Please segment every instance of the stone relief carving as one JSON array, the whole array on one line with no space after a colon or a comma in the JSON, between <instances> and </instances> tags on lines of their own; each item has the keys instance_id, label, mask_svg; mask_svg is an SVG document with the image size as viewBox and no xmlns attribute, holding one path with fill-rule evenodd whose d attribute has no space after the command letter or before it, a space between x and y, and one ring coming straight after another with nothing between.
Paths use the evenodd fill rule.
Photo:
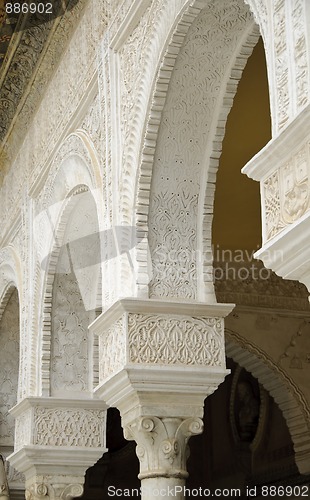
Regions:
<instances>
[{"instance_id":1,"label":"stone relief carving","mask_svg":"<svg viewBox=\"0 0 310 500\"><path fill-rule=\"evenodd\" d=\"M86 131L89 135L99 155L101 152L103 147L102 140L102 126L101 119L100 96L98 92L97 92L92 102L89 107L81 125L81 128Z\"/></svg>"},{"instance_id":2,"label":"stone relief carving","mask_svg":"<svg viewBox=\"0 0 310 500\"><path fill-rule=\"evenodd\" d=\"M32 417L33 419L32 409L30 408L25 411L21 414L15 419L15 439L14 448L16 452L24 446L31 443L32 429Z\"/></svg>"},{"instance_id":3,"label":"stone relief carving","mask_svg":"<svg viewBox=\"0 0 310 500\"><path fill-rule=\"evenodd\" d=\"M63 408L50 408L35 407L34 427L35 431L34 433L33 444L37 445L52 446L70 446L93 447L104 447L104 442L103 435L105 427L105 411Z\"/></svg>"},{"instance_id":4,"label":"stone relief carving","mask_svg":"<svg viewBox=\"0 0 310 500\"><path fill-rule=\"evenodd\" d=\"M308 103L309 95L309 69L307 59L308 48L306 38L306 28L305 23L306 17L305 6L305 2L301 0L294 0L292 6L292 10L293 30L292 28L294 48L295 75L296 87L297 110L299 110Z\"/></svg>"},{"instance_id":5,"label":"stone relief carving","mask_svg":"<svg viewBox=\"0 0 310 500\"><path fill-rule=\"evenodd\" d=\"M51 394L54 395L62 391L73 393L89 390L88 333L87 329L89 322L88 314L85 310L77 281L73 272L69 273L57 273L55 277L53 290L52 321L51 369Z\"/></svg>"},{"instance_id":6,"label":"stone relief carving","mask_svg":"<svg viewBox=\"0 0 310 500\"><path fill-rule=\"evenodd\" d=\"M77 498L83 495L84 488L83 487L83 482L79 483L79 482L68 484L63 480L67 480L65 476L43 476L41 479L45 482L38 482L28 485L26 490L25 495L26 500L50 500L54 499L65 500L72 500L73 498ZM79 478L81 482L83 478Z\"/></svg>"},{"instance_id":7,"label":"stone relief carving","mask_svg":"<svg viewBox=\"0 0 310 500\"><path fill-rule=\"evenodd\" d=\"M9 414L9 410L17 403L17 396L19 369L19 303L17 290L14 290L5 308L0 324L0 350L1 354L0 375L0 444L3 446L11 446L14 442L14 428L15 426L13 417Z\"/></svg>"},{"instance_id":8,"label":"stone relief carving","mask_svg":"<svg viewBox=\"0 0 310 500\"><path fill-rule=\"evenodd\" d=\"M178 316L164 315L160 317L153 315L134 314L130 313L128 316L128 331L129 361L133 363L166 364L201 365L208 366L224 366L225 362L224 357L223 320L218 318L189 318Z\"/></svg>"},{"instance_id":9,"label":"stone relief carving","mask_svg":"<svg viewBox=\"0 0 310 500\"><path fill-rule=\"evenodd\" d=\"M287 123L290 117L290 112L289 108L290 100L289 90L288 69L289 64L287 50L288 52L287 43L287 33L285 5L285 0L278 0L274 2L273 28L274 32L274 54L275 74L277 97L277 125L278 129L283 128Z\"/></svg>"},{"instance_id":10,"label":"stone relief carving","mask_svg":"<svg viewBox=\"0 0 310 500\"><path fill-rule=\"evenodd\" d=\"M309 188L310 143L307 137L307 141L301 145L300 149L286 161L286 163L279 168L270 176L264 182L264 201L266 217L265 223L266 242L280 232L283 228L299 219L310 207Z\"/></svg>"},{"instance_id":11,"label":"stone relief carving","mask_svg":"<svg viewBox=\"0 0 310 500\"><path fill-rule=\"evenodd\" d=\"M9 494L8 484L7 477L4 464L4 460L2 456L0 454L0 498L3 500L9 500L10 497Z\"/></svg>"},{"instance_id":12,"label":"stone relief carving","mask_svg":"<svg viewBox=\"0 0 310 500\"><path fill-rule=\"evenodd\" d=\"M126 342L125 321L125 317L122 317L113 324L106 332L99 336L99 380L101 381L120 370L126 363Z\"/></svg>"},{"instance_id":13,"label":"stone relief carving","mask_svg":"<svg viewBox=\"0 0 310 500\"><path fill-rule=\"evenodd\" d=\"M177 58L169 85L169 90L162 116L154 162L150 205L149 240L153 262L153 278L150 284L150 296L186 298L196 299L197 287L196 264L196 231L201 170L204 159L205 144L210 140L210 125L219 95L219 90L223 84L223 76L232 63L233 54L246 28L253 20L246 5L228 2L213 2L204 9L191 25Z\"/></svg>"},{"instance_id":14,"label":"stone relief carving","mask_svg":"<svg viewBox=\"0 0 310 500\"><path fill-rule=\"evenodd\" d=\"M284 227L284 223L281 220L280 191L279 193L279 173L275 172L265 181L264 186L265 212L265 216L266 236L268 240L275 235L279 230Z\"/></svg>"},{"instance_id":15,"label":"stone relief carving","mask_svg":"<svg viewBox=\"0 0 310 500\"><path fill-rule=\"evenodd\" d=\"M14 164L4 179L1 196L3 200L1 208L3 219L11 221L18 213L26 178L30 185L45 171L55 147L67 128L75 112L81 104L86 94L97 64L96 53L98 49L98 41L102 36L106 28L106 14L102 4L94 0L90 0L85 10L80 25L78 22L85 3L79 0L77 8L70 11L70 16L64 20L64 24L57 35L56 39L48 49L36 80L40 91L39 99L42 100L42 89L46 89L48 83L50 83L49 69L53 70L60 64L53 77L53 84L49 85L36 115L36 120L31 123L31 114L25 114L25 120L18 118L23 130L28 130L27 136L20 150L17 144L11 141L13 156L10 163ZM71 35L70 48L67 48L59 64L59 49L65 47ZM28 111L36 102L38 95L36 94L24 109ZM1 227L1 235L3 235L10 223ZM69 26L75 29L73 36ZM78 82L76 75L80 75ZM63 103L67 103L65 109ZM45 120L48 114L49 120ZM36 88L34 83L32 88Z\"/></svg>"}]
</instances>

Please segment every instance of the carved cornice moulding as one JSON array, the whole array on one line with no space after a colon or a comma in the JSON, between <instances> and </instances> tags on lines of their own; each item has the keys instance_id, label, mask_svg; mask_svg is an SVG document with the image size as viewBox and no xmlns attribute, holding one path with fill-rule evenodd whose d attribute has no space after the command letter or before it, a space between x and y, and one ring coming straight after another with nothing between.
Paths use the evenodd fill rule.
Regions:
<instances>
[{"instance_id":1,"label":"carved cornice moulding","mask_svg":"<svg viewBox=\"0 0 310 500\"><path fill-rule=\"evenodd\" d=\"M92 409L105 410L106 406L103 402L97 399L66 399L54 397L29 397L24 399L16 405L9 412L16 418L25 411L35 407L54 408L77 408Z\"/></svg>"},{"instance_id":2,"label":"carved cornice moulding","mask_svg":"<svg viewBox=\"0 0 310 500\"><path fill-rule=\"evenodd\" d=\"M25 475L26 479L31 478L36 470L36 474L43 475L55 474L64 476L79 476L83 479L87 468L92 467L107 449L103 448L98 449L94 448L88 448L90 449L72 447L57 449L50 447L27 446L10 455L7 459L14 468Z\"/></svg>"},{"instance_id":3,"label":"carved cornice moulding","mask_svg":"<svg viewBox=\"0 0 310 500\"><path fill-rule=\"evenodd\" d=\"M188 368L179 366L159 366L135 367L131 366L117 373L98 386L95 390L95 394L102 399L110 406L116 406L121 412L123 421L127 422L142 415L150 415L178 417L186 418L192 416L202 417L203 411L204 399L215 391L231 371L224 368L215 369L211 367L192 367Z\"/></svg>"},{"instance_id":4,"label":"carved cornice moulding","mask_svg":"<svg viewBox=\"0 0 310 500\"><path fill-rule=\"evenodd\" d=\"M280 276L286 279L297 280L305 284L310 292L310 249L309 245L310 223L310 212L308 212L296 222L287 227L270 241L263 245L261 249L255 253L255 258L262 260L267 268L270 268Z\"/></svg>"},{"instance_id":5,"label":"carved cornice moulding","mask_svg":"<svg viewBox=\"0 0 310 500\"><path fill-rule=\"evenodd\" d=\"M298 222L306 219L310 209L310 200L309 196L310 188L310 138L308 130L308 125L310 117L310 106L307 106L285 129L285 130L273 139L243 168L242 172L261 183L261 196L263 227L263 237L264 249L266 249L266 241L274 242L277 235L282 234L282 242L285 242L285 230L290 231ZM286 250L284 246L280 248L277 243L274 248L279 248L282 252ZM260 250L256 255L264 255L262 254ZM276 272L276 268L271 268ZM278 257L274 256L271 260Z\"/></svg>"},{"instance_id":6,"label":"carved cornice moulding","mask_svg":"<svg viewBox=\"0 0 310 500\"><path fill-rule=\"evenodd\" d=\"M293 155L295 150L296 153L303 142L305 142L307 136L309 135L308 128L310 117L310 105L307 105L287 126L283 131L281 131L267 143L265 147L260 150L242 169L242 173L246 174L248 177L257 181L263 181L268 177L288 159L286 158Z\"/></svg>"},{"instance_id":7,"label":"carved cornice moulding","mask_svg":"<svg viewBox=\"0 0 310 500\"><path fill-rule=\"evenodd\" d=\"M116 16L112 22L109 29L111 36L111 40L110 47L116 51L118 51L128 38L150 4L151 4L152 0L128 0L123 3Z\"/></svg>"},{"instance_id":8,"label":"carved cornice moulding","mask_svg":"<svg viewBox=\"0 0 310 500\"><path fill-rule=\"evenodd\" d=\"M158 314L171 314L183 316L208 317L212 317L225 318L233 309L236 304L212 304L200 303L196 301L190 301L182 302L180 301L142 300L138 298L124 298L116 302L106 311L101 314L95 321L90 324L89 329L93 334L98 335L104 330L108 328L125 313Z\"/></svg>"}]
</instances>

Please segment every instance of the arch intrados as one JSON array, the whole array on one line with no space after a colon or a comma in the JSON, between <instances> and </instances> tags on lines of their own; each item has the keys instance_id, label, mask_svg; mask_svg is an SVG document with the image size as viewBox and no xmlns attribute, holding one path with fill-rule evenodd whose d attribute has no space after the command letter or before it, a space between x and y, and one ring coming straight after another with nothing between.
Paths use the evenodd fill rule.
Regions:
<instances>
[{"instance_id":1,"label":"arch intrados","mask_svg":"<svg viewBox=\"0 0 310 500\"><path fill-rule=\"evenodd\" d=\"M284 371L277 365L275 365L268 355L256 346L246 341L236 332L229 329L225 329L226 356L231 358L242 367L252 374L273 398L279 407L286 421L294 447L296 464L301 474L310 474L310 443L309 439L310 423L310 416L304 396L288 377Z\"/></svg>"},{"instance_id":2,"label":"arch intrados","mask_svg":"<svg viewBox=\"0 0 310 500\"><path fill-rule=\"evenodd\" d=\"M59 210L59 215L55 226L54 239L50 247L49 257L46 264L46 270L43 289L42 312L42 326L43 338L41 338L41 375L42 395L49 396L50 388L50 368L51 330L52 292L57 265L65 232L73 212L79 203L79 197L75 195L81 194L90 195L94 205L96 221L99 231L99 224L96 200L91 190L85 185L79 185L69 191ZM100 294L101 278L101 272L99 276L98 289Z\"/></svg>"},{"instance_id":3,"label":"arch intrados","mask_svg":"<svg viewBox=\"0 0 310 500\"><path fill-rule=\"evenodd\" d=\"M22 287L21 282L21 264L18 256L15 250L12 246L4 247L0 252L0 258L2 261L0 265L0 321L4 310L14 290L17 289L20 304L20 295Z\"/></svg>"}]
</instances>

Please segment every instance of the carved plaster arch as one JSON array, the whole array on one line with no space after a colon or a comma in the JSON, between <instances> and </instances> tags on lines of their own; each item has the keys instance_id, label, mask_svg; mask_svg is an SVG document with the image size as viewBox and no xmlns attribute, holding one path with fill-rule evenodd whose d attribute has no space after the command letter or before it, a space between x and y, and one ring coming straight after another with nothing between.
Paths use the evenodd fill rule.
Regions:
<instances>
[{"instance_id":1,"label":"carved plaster arch","mask_svg":"<svg viewBox=\"0 0 310 500\"><path fill-rule=\"evenodd\" d=\"M2 314L13 291L16 287L20 299L21 296L22 288L22 276L21 263L16 251L13 246L10 245L0 250L0 319L1 321Z\"/></svg>"},{"instance_id":2,"label":"carved plaster arch","mask_svg":"<svg viewBox=\"0 0 310 500\"><path fill-rule=\"evenodd\" d=\"M181 52L190 29L204 11L205 3L196 2L194 11L186 10L177 25L158 72L147 122L136 189L136 212L137 240L142 239L150 229L150 207L151 185L154 181L155 156L160 142L160 125L162 126L167 98L171 92L171 82L175 71L177 58ZM199 207L200 227L204 228L195 250L207 252L210 256L211 245L210 238L215 183L214 178L216 172L227 115L231 107L236 88L247 60L259 36L259 31L253 21L245 25L242 39L232 56L225 73L221 93L218 98L217 108L213 112L211 129L208 136L207 158L201 160L209 163L208 175L205 170L200 179L201 187L199 195ZM212 265L210 261L202 263L199 277L198 278L199 288L198 298L193 289L187 297L215 301L211 274ZM149 279L147 272L147 241L137 257L138 276L137 285L137 293L143 295L147 294L147 286ZM237 11L237 4L245 6L242 1L238 3L234 2ZM218 43L222 43L219 38ZM190 114L190 104L188 108Z\"/></svg>"},{"instance_id":3,"label":"carved plaster arch","mask_svg":"<svg viewBox=\"0 0 310 500\"><path fill-rule=\"evenodd\" d=\"M86 185L79 185L70 191L62 205L55 229L54 236L54 244L52 245L48 260L46 264L46 270L43 289L44 291L42 305L42 327L40 377L41 375L41 391L44 396L50 396L50 368L51 346L52 322L52 309L53 287L57 265L60 254L63 239L69 219L79 202L77 195L83 194L93 196ZM98 301L101 301L101 282L102 276L100 271L98 278L97 295ZM96 220L98 224L98 214L95 212ZM98 347L95 342L94 348L96 352ZM95 200L93 200L95 208L96 206Z\"/></svg>"},{"instance_id":4,"label":"carved plaster arch","mask_svg":"<svg viewBox=\"0 0 310 500\"><path fill-rule=\"evenodd\" d=\"M9 411L16 403L20 395L21 390L20 383L21 379L22 367L21 351L23 347L21 331L21 323L20 319L21 313L22 279L21 263L18 254L13 246L9 245L0 251L0 323L5 320L5 310L9 311L12 305L11 298L15 300L14 292L17 292L17 298L16 309L10 311L9 322L6 326L8 327L8 333L5 329L6 336L1 337L1 354L6 357L6 363L2 363L1 370L1 382L5 382L3 386L11 385L10 389L4 389L1 383L1 395L3 396L2 389L6 395L6 399L1 397L1 413L3 410L3 418L6 423L5 427L10 434L1 434L1 445L10 447L14 441L14 419L9 415ZM19 313L17 316L17 307ZM8 439L13 442L7 442ZM16 323L18 317L18 322Z\"/></svg>"},{"instance_id":5,"label":"carved plaster arch","mask_svg":"<svg viewBox=\"0 0 310 500\"><path fill-rule=\"evenodd\" d=\"M271 395L281 410L286 421L294 446L296 464L301 474L310 474L310 413L307 404L303 395L298 388L287 375L282 368L275 364L265 352L243 338L236 332L225 328L226 355L250 372Z\"/></svg>"},{"instance_id":6,"label":"carved plaster arch","mask_svg":"<svg viewBox=\"0 0 310 500\"><path fill-rule=\"evenodd\" d=\"M101 224L100 213L103 213L102 206L103 202L100 188L101 178L98 157L90 139L84 131L79 131L69 135L58 149L52 161L46 181L35 201L36 210L35 217L35 232L38 238L35 242L38 258L34 271L35 275L34 284L36 309L33 315L33 331L42 331L42 337L41 341L43 346L41 364L38 364L36 354L38 347L38 337L33 335L31 343L32 358L31 363L31 387L33 394L49 395L49 359L51 324L51 312L52 290L56 266L60 248L56 242L60 242L64 233L67 220L74 204L76 195L88 192L92 194L96 209L96 216L100 230ZM99 292L101 292L101 280L98 285ZM46 269L42 269L42 260ZM50 215L50 207L53 208Z\"/></svg>"}]
</instances>

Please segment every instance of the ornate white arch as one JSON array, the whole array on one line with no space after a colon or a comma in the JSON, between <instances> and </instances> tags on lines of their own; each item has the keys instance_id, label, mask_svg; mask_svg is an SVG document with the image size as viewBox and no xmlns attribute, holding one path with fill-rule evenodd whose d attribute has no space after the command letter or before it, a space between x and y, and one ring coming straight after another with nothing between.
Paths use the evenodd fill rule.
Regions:
<instances>
[{"instance_id":1,"label":"ornate white arch","mask_svg":"<svg viewBox=\"0 0 310 500\"><path fill-rule=\"evenodd\" d=\"M174 32L166 49L165 55L162 59L161 65L156 77L152 101L150 105L148 118L146 122L145 139L141 154L141 158L136 189L136 225L138 229L138 242L141 235L141 240L149 230L150 218L150 205L151 185L154 181L155 155L159 142L160 126L162 127L167 96L171 93L171 82L177 59L184 44L188 31L207 5L197 1L193 6L184 9L174 28ZM207 164L201 171L199 201L199 211L197 221L199 239L195 250L210 254L211 244L210 239L215 183L215 178L227 116L230 110L240 77L249 56L259 36L259 30L253 22L246 24L239 43L226 69L218 96L218 102L212 116L208 118L212 123L208 137L208 144L206 148L206 157L199 160ZM212 280L210 271L212 267L212 257L211 260L202 262L198 281L200 290L197 297L190 296L202 300L214 300L213 287L209 284ZM147 268L147 242L137 257L138 275L137 291L142 294L146 294L146 287L144 283L148 283ZM223 33L218 33L218 40L213 40L215 44L221 44ZM192 112L190 104L188 110L189 116ZM190 55L187 64L191 64ZM239 5L244 3L239 1ZM193 135L193 140L197 138ZM157 223L157 227L161 225Z\"/></svg>"},{"instance_id":2,"label":"ornate white arch","mask_svg":"<svg viewBox=\"0 0 310 500\"><path fill-rule=\"evenodd\" d=\"M90 140L85 132L79 131L68 136L59 148L52 161L46 181L35 201L36 211L34 229L37 237L35 242L38 259L36 263L34 284L36 309L33 316L33 331L43 332L41 336L33 335L31 341L32 353L41 352L41 364L37 360L37 356L32 355L31 366L31 384L36 394L49 396L50 348L51 320L52 291L59 250L68 219L77 201L77 195L89 192L94 200L99 229L101 219L99 215L103 213L100 185L101 178L98 159Z\"/></svg>"},{"instance_id":3,"label":"ornate white arch","mask_svg":"<svg viewBox=\"0 0 310 500\"><path fill-rule=\"evenodd\" d=\"M22 287L22 274L21 263L17 253L13 246L10 245L0 250L0 320L6 306L12 292L14 288L16 288L20 297L21 297Z\"/></svg>"},{"instance_id":4,"label":"ornate white arch","mask_svg":"<svg viewBox=\"0 0 310 500\"><path fill-rule=\"evenodd\" d=\"M230 357L241 366L251 373L256 377L260 384L268 391L280 408L286 421L294 446L296 464L301 474L310 474L310 415L308 407L304 397L299 389L286 374L282 368L272 362L268 354L253 344L247 341L236 332L229 329L225 329L226 349L226 356Z\"/></svg>"}]
</instances>

